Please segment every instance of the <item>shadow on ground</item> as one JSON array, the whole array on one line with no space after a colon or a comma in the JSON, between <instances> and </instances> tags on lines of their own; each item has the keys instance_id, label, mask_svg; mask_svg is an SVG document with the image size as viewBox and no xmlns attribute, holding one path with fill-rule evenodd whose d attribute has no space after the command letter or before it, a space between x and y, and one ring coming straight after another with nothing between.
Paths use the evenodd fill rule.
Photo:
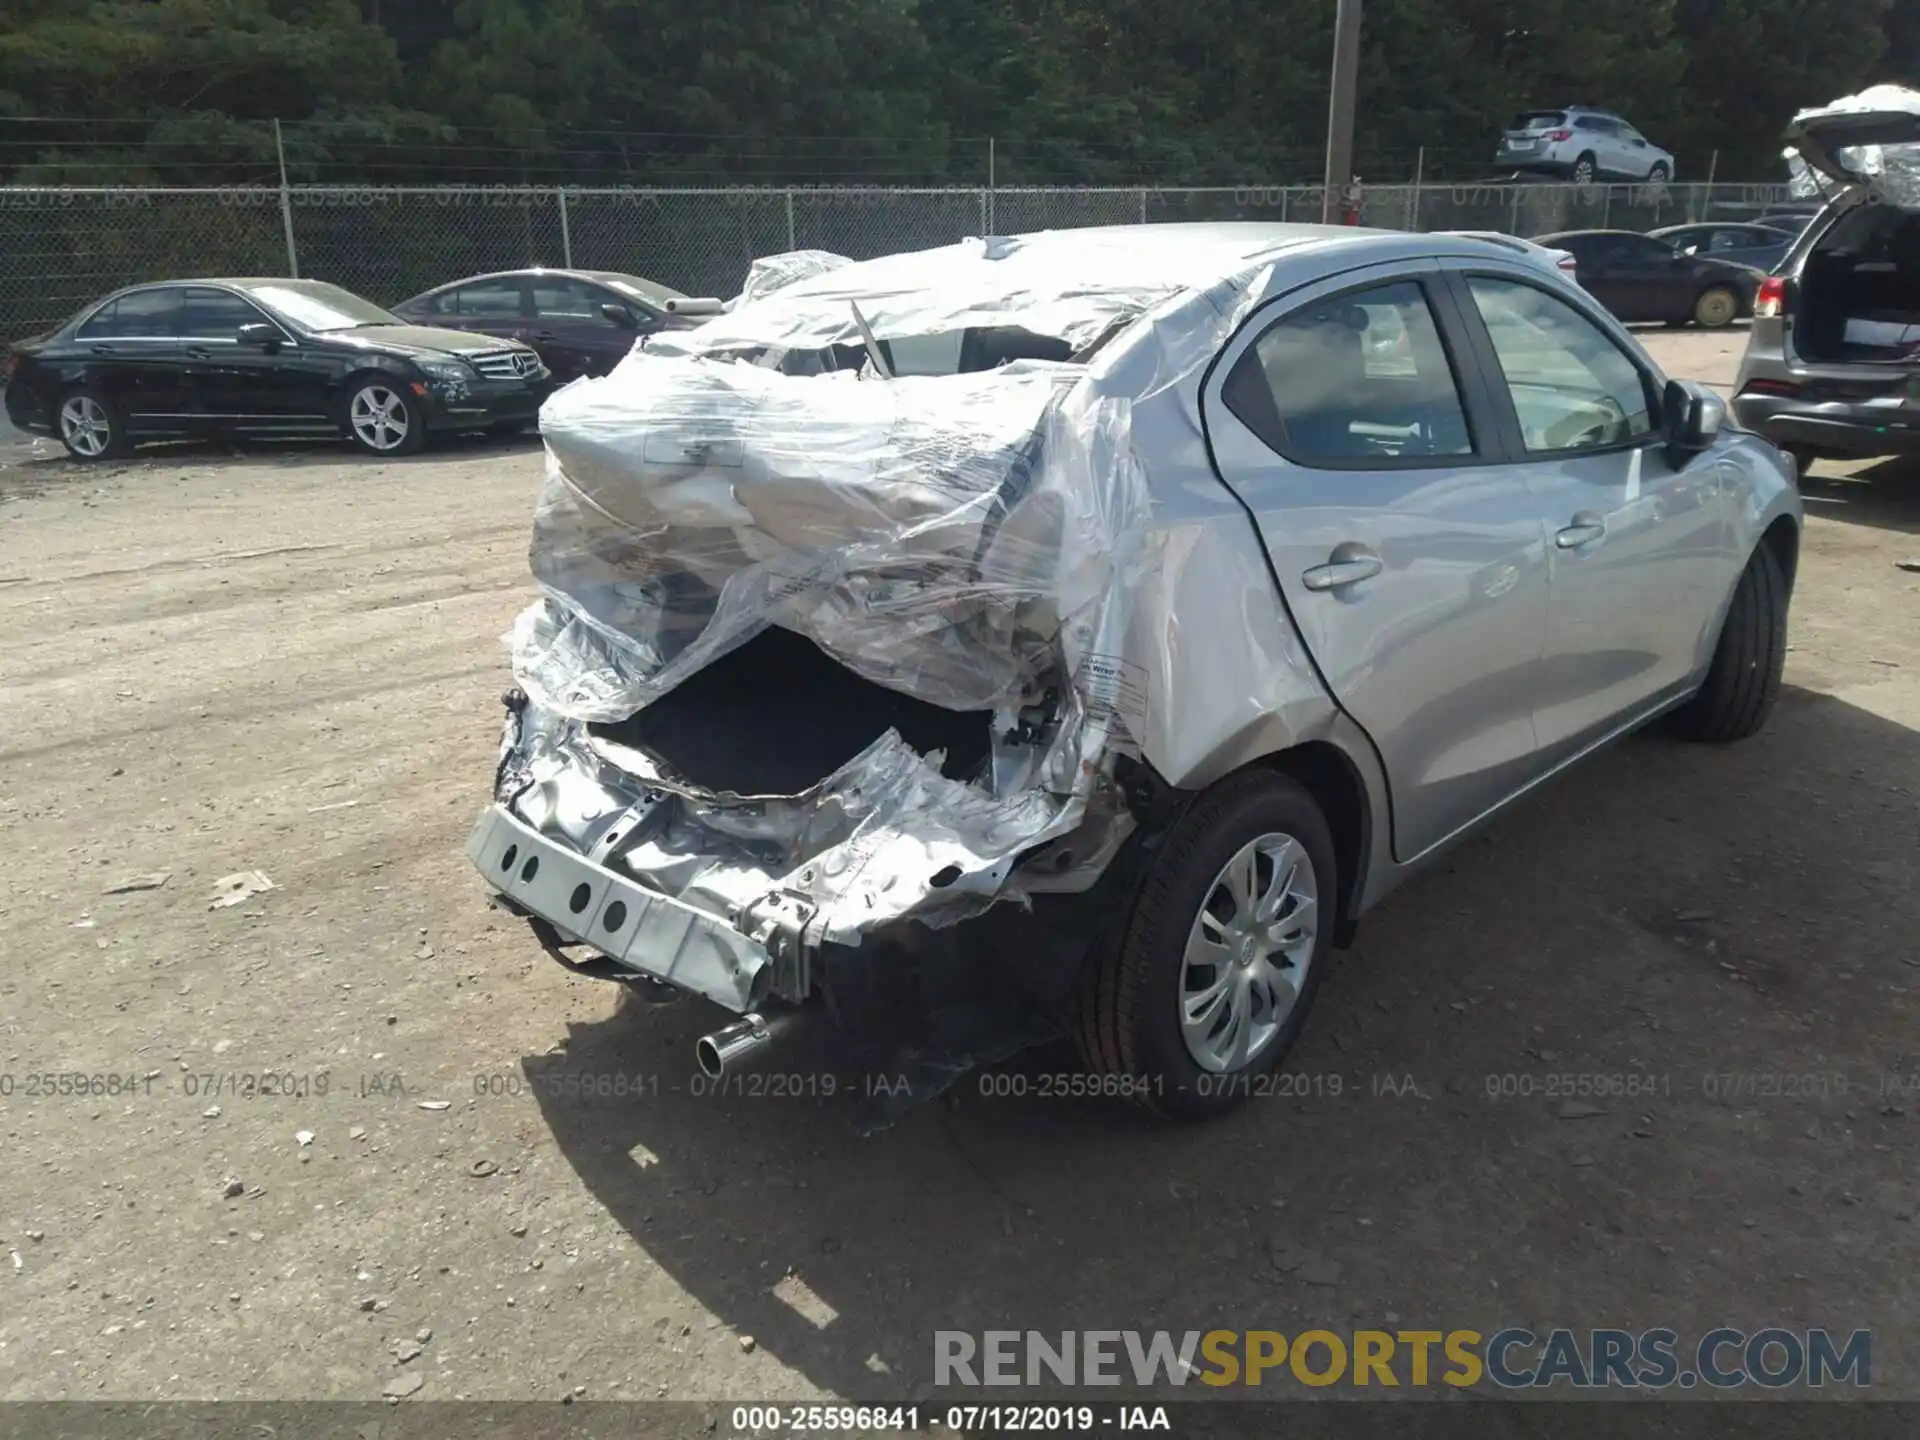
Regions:
<instances>
[{"instance_id":1,"label":"shadow on ground","mask_svg":"<svg viewBox=\"0 0 1920 1440\"><path fill-rule=\"evenodd\" d=\"M286 468L327 465L420 466L466 463L492 452L505 456L538 452L541 442L537 432L501 437L482 433L436 436L425 450L411 456L382 457L360 452L347 438L239 439L232 437L194 438L142 444L127 456L96 462L75 462L56 439L9 429L0 433L0 494L23 492L38 493L63 484L88 484L115 477L165 476L183 469L201 471L224 465L257 465L268 462Z\"/></svg>"},{"instance_id":2,"label":"shadow on ground","mask_svg":"<svg viewBox=\"0 0 1920 1440\"><path fill-rule=\"evenodd\" d=\"M855 1137L847 1076L834 1098L696 1097L688 1083L634 1105L562 1099L563 1086L536 1084L553 1137L581 1178L640 1247L714 1314L823 1388L849 1396L931 1396L936 1329L1234 1328L1669 1325L1693 1337L1715 1326L1794 1322L1878 1326L1876 1390L1888 1396L1917 1388L1897 1349L1914 1255L1910 1174L1889 1180L1889 1153L1913 1154L1910 1110L1869 1092L1898 1070L1920 918L1912 825L1920 779L1915 694L1891 706L1897 718L1789 687L1763 737L1726 749L1685 746L1652 733L1613 749L1518 808L1374 913L1327 982L1283 1084L1226 1120L1198 1129L1158 1123L1120 1103L1040 1097L1049 1075L1074 1069L1070 1052L1050 1048L968 1081L873 1139ZM542 1079L656 1065L664 1076L691 1076L693 1040L723 1017L700 1002L676 1002L574 1026L563 1052L524 1060ZM769 1067L802 1078L831 1072L817 1031ZM1788 1097L1736 1078L1770 1073L1810 1077Z\"/></svg>"},{"instance_id":3,"label":"shadow on ground","mask_svg":"<svg viewBox=\"0 0 1920 1440\"><path fill-rule=\"evenodd\" d=\"M1834 474L1828 462L1818 461L1799 483L1808 517L1862 525L1909 534L1920 533L1920 456L1887 457L1845 474Z\"/></svg>"}]
</instances>

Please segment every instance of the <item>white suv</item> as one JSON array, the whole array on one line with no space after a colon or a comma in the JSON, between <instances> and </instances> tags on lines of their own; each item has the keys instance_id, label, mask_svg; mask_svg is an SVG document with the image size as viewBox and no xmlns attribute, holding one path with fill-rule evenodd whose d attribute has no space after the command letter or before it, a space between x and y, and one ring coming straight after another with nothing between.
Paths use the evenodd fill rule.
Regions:
<instances>
[{"instance_id":1,"label":"white suv","mask_svg":"<svg viewBox=\"0 0 1920 1440\"><path fill-rule=\"evenodd\" d=\"M1608 179L1656 183L1672 181L1676 169L1672 154L1649 143L1629 122L1610 112L1577 106L1526 111L1516 116L1503 134L1495 162L1499 167L1558 174L1582 184Z\"/></svg>"}]
</instances>

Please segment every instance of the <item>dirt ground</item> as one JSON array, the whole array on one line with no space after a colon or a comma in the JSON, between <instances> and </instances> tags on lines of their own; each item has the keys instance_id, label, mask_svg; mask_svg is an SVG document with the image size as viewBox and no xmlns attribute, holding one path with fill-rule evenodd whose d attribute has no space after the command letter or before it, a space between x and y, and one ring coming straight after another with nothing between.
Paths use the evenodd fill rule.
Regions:
<instances>
[{"instance_id":1,"label":"dirt ground","mask_svg":"<svg viewBox=\"0 0 1920 1440\"><path fill-rule=\"evenodd\" d=\"M1722 751L1640 736L1549 787L1373 914L1329 978L1292 1067L1320 1093L1255 1103L1213 1127L1175 1129L1101 1102L990 1098L972 1081L874 1138L853 1133L848 1099L715 1099L691 1094L692 1044L717 1013L692 1002L639 1008L545 960L523 926L492 910L462 848L489 789L507 668L499 637L529 593L524 547L542 457L536 445L463 444L387 465L328 449L181 448L89 470L15 437L0 443L0 1171L0 1398L369 1398L418 1374L418 1399L926 1397L936 1329L1671 1326L1691 1338L1717 1325L1873 1328L1875 1391L1920 1396L1914 1294L1920 1069L1920 573L1920 464L1815 470L1784 696L1763 737ZM1648 336L1673 373L1726 383L1742 336ZM1489 1098L1572 1074L1653 1077L1641 1099ZM273 888L211 909L216 881L252 870ZM1728 1094L1731 1076L1783 1076L1782 1094ZM1018 1062L1033 1077L1070 1063L1051 1051Z\"/></svg>"}]
</instances>

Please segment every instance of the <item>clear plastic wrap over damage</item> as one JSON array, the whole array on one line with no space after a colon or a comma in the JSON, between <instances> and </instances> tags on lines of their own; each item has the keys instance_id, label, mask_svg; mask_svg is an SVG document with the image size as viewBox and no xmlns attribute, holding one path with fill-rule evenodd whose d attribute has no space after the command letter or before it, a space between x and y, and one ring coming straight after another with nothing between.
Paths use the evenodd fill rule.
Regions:
<instances>
[{"instance_id":1,"label":"clear plastic wrap over damage","mask_svg":"<svg viewBox=\"0 0 1920 1440\"><path fill-rule=\"evenodd\" d=\"M499 794L527 824L747 932L774 915L805 943L850 943L892 919L948 925L1109 852L1130 823L1111 786L1110 757L1131 747L1113 685L1149 507L1129 438L1130 402L1096 394L1079 365L1024 358L978 373L887 376L872 366L790 374L738 339L772 328L783 352L845 344L841 322L802 326L780 293L749 300L711 324L731 327L710 345L706 326L672 337L675 354L640 348L609 375L559 391L541 414L548 458L530 558L544 597L522 614L508 640L527 707L509 722ZM815 712L860 694L908 696L941 734L978 729L978 749L956 770L953 744L917 746L890 724L825 772L751 783L777 765L689 766L648 740L650 719L676 713L683 731L704 723L689 697L728 668L763 717L744 743L780 756ZM772 641L802 636L848 678L830 685ZM1017 861L1071 833L1077 838L1037 882L1009 876ZM951 316L914 316L882 304L889 336L939 334ZM1115 320L1104 306L1068 327L1080 343ZM920 256L924 294L937 305L941 284L934 256Z\"/></svg>"},{"instance_id":2,"label":"clear plastic wrap over damage","mask_svg":"<svg viewBox=\"0 0 1920 1440\"><path fill-rule=\"evenodd\" d=\"M809 249L792 251L760 258L752 262L740 294L727 302L724 309L731 311L748 302L763 297L797 281L853 263L850 258L833 252Z\"/></svg>"}]
</instances>

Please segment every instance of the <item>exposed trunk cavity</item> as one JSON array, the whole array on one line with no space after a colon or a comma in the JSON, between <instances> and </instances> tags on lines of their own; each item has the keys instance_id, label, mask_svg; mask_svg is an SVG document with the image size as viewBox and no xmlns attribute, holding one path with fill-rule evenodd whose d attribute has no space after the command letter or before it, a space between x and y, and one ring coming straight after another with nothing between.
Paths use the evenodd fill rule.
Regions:
<instances>
[{"instance_id":1,"label":"exposed trunk cavity","mask_svg":"<svg viewBox=\"0 0 1920 1440\"><path fill-rule=\"evenodd\" d=\"M989 759L992 713L955 711L876 685L839 664L808 639L775 625L693 676L627 719L588 727L594 735L643 752L659 763L662 777L712 792L745 795L792 795L809 788L853 759L891 728L924 757L943 750L942 774L964 783L980 774Z\"/></svg>"},{"instance_id":2,"label":"exposed trunk cavity","mask_svg":"<svg viewBox=\"0 0 1920 1440\"><path fill-rule=\"evenodd\" d=\"M1842 217L1816 247L1802 270L1796 318L1795 347L1803 358L1814 361L1900 362L1920 353L1920 214L1884 206L1863 206Z\"/></svg>"}]
</instances>

